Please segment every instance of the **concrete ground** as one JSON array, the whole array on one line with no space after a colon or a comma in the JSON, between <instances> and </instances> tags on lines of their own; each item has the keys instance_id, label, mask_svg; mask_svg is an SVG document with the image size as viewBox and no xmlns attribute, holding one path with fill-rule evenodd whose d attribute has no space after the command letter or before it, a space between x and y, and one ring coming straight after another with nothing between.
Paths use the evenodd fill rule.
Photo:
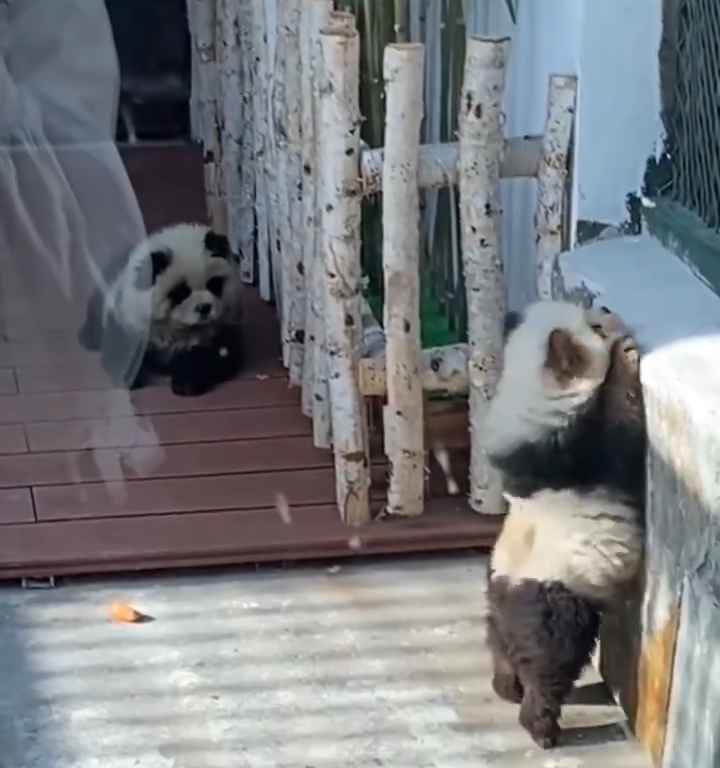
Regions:
<instances>
[{"instance_id":1,"label":"concrete ground","mask_svg":"<svg viewBox=\"0 0 720 768\"><path fill-rule=\"evenodd\" d=\"M385 559L335 566L276 568L63 582L56 590L30 591L11 586L0 590L0 680L0 765L4 768L351 768L464 768L648 768L639 747L625 736L622 712L611 705L574 705L566 708L567 744L551 752L538 751L517 723L517 707L498 701L490 689L490 660L483 643L485 562L482 557L455 556ZM111 602L124 598L156 619L140 625L116 625L107 620Z\"/></svg>"}]
</instances>

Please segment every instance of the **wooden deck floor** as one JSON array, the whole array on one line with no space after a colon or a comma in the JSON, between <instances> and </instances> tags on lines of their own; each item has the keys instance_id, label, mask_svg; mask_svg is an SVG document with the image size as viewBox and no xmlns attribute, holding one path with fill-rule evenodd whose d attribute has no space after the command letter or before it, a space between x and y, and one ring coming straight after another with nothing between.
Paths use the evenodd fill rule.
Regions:
<instances>
[{"instance_id":1,"label":"wooden deck floor","mask_svg":"<svg viewBox=\"0 0 720 768\"><path fill-rule=\"evenodd\" d=\"M10 577L303 558L485 546L493 540L498 523L469 513L463 500L435 498L423 519L378 521L356 532L340 523L334 503L332 454L312 447L311 422L300 414L298 391L290 389L280 362L279 335L274 310L249 290L245 293L248 348L245 368L240 378L203 397L176 398L163 383L132 393L111 387L96 358L79 347L68 330L10 335L0 345L0 577ZM173 163L173 150L140 150L127 162L151 228L176 219L189 218L201 195L199 159L186 149L179 154L182 163ZM278 512L278 496L286 498L290 508L290 524ZM382 494L384 467L374 467L375 489ZM167 204L171 187L178 205Z\"/></svg>"}]
</instances>

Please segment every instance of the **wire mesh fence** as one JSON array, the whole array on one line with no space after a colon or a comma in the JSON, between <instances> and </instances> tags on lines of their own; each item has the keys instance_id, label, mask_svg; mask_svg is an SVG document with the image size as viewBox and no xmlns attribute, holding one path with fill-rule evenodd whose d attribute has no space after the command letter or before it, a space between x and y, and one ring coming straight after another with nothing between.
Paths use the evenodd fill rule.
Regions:
<instances>
[{"instance_id":1,"label":"wire mesh fence","mask_svg":"<svg viewBox=\"0 0 720 768\"><path fill-rule=\"evenodd\" d=\"M720 229L720 2L716 0L665 0L665 25L661 55L661 71L664 95L664 114L668 138L668 152L672 170L670 191L676 200L699 215L708 226L716 230Z\"/></svg>"}]
</instances>

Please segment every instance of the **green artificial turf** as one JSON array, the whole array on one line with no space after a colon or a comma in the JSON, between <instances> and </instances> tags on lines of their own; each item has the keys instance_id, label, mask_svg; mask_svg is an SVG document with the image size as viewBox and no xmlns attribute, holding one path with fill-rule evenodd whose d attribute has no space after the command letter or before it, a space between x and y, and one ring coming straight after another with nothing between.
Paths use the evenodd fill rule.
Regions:
<instances>
[{"instance_id":1,"label":"green artificial turf","mask_svg":"<svg viewBox=\"0 0 720 768\"><path fill-rule=\"evenodd\" d=\"M442 346L458 343L462 340L459 333L451 329L439 303L431 294L430 290L424 290L421 299L421 338L423 348ZM382 323L383 312L382 301L379 295L373 292L368 294L366 298L376 318Z\"/></svg>"}]
</instances>

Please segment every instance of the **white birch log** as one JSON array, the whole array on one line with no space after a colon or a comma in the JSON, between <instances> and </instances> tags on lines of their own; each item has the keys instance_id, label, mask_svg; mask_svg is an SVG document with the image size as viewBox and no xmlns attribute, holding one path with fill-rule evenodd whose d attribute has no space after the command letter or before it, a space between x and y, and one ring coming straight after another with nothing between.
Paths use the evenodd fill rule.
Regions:
<instances>
[{"instance_id":1,"label":"white birch log","mask_svg":"<svg viewBox=\"0 0 720 768\"><path fill-rule=\"evenodd\" d=\"M568 171L568 158L576 105L577 81L576 77L552 75L549 81L547 116L543 138L541 161L538 174L537 206L535 216L536 242L536 275L539 299L551 299L554 263L562 250L562 229L565 183Z\"/></svg>"},{"instance_id":2,"label":"white birch log","mask_svg":"<svg viewBox=\"0 0 720 768\"><path fill-rule=\"evenodd\" d=\"M288 176L287 104L286 96L285 63L287 48L288 21L294 1L278 0L277 39L272 74L271 96L272 100L272 125L274 177L270 188L273 207L274 241L273 264L274 290L279 311L283 361L285 368L289 367L290 357L290 310L287 299L290 289L286 282L286 277L289 270L290 248L287 242L291 230L290 219Z\"/></svg>"},{"instance_id":3,"label":"white birch log","mask_svg":"<svg viewBox=\"0 0 720 768\"><path fill-rule=\"evenodd\" d=\"M193 4L192 18L195 26L195 40L203 114L202 122L203 134L203 149L205 188L208 213L213 228L222 233L227 232L221 175L221 148L218 138L218 111L217 106L218 82L215 49L216 25L216 0L192 0Z\"/></svg>"},{"instance_id":4,"label":"white birch log","mask_svg":"<svg viewBox=\"0 0 720 768\"><path fill-rule=\"evenodd\" d=\"M465 344L456 344L422 350L419 375L422 392L461 395L468 395L468 376L469 346ZM387 368L385 355L381 355L373 358L365 357L360 361L359 376L359 384L361 392L365 397L384 397L387 392Z\"/></svg>"},{"instance_id":5,"label":"white birch log","mask_svg":"<svg viewBox=\"0 0 720 768\"><path fill-rule=\"evenodd\" d=\"M280 53L278 43L282 0L266 0L264 4L265 22L265 56L267 64L267 95L268 133L266 158L268 205L269 210L272 293L282 330L282 321L283 313L281 277L282 273L280 249L281 238L280 223L280 186L276 182L278 174L278 157L276 121L277 95L275 82L276 76L276 67Z\"/></svg>"},{"instance_id":6,"label":"white birch log","mask_svg":"<svg viewBox=\"0 0 720 768\"><path fill-rule=\"evenodd\" d=\"M422 514L424 506L424 463L423 394L420 378L420 288L419 284L420 218L418 175L420 131L423 114L423 72L424 49L422 43L387 45L384 56L384 71L386 103L385 159L383 171L383 221L384 325L386 336L387 385L387 404L384 408L385 449L390 465L387 510L392 515L415 516Z\"/></svg>"},{"instance_id":7,"label":"white birch log","mask_svg":"<svg viewBox=\"0 0 720 768\"><path fill-rule=\"evenodd\" d=\"M325 267L326 295L326 340L329 358L333 445L335 458L337 500L342 519L349 525L361 524L370 521L369 494L370 480L366 439L364 401L359 391L357 375L362 339L362 312L360 246L361 200L359 178L360 117L359 104L359 37L356 31L340 31L325 29L320 35L323 65L320 84L319 145L322 149L319 179L319 200L321 212L321 250Z\"/></svg>"},{"instance_id":8,"label":"white birch log","mask_svg":"<svg viewBox=\"0 0 720 768\"><path fill-rule=\"evenodd\" d=\"M233 253L239 254L241 277L246 282L253 283L254 241L254 179L252 159L253 139L251 104L252 84L245 62L248 28L249 0L220 0L217 6L218 38L216 42L216 56L219 79L219 108L222 113L222 175L225 185L227 232Z\"/></svg>"},{"instance_id":9,"label":"white birch log","mask_svg":"<svg viewBox=\"0 0 720 768\"><path fill-rule=\"evenodd\" d=\"M321 237L320 230L322 214L319 199L319 176L324 147L319 147L316 165L316 199L315 215L316 267L311 278L311 298L315 332L315 346L313 364L313 437L314 445L319 448L330 448L332 444L332 409L329 380L329 366L326 327L326 294L324 257L321 251ZM316 114L315 124L316 142L319 141L319 111L320 107L319 84L323 77L323 61L318 31L318 38L312 52L312 64L315 77L313 84L313 91ZM342 31L351 31L355 29L355 18L351 13L330 10L326 28ZM321 4L316 3L313 13L317 16L313 24L322 30L326 11Z\"/></svg>"},{"instance_id":10,"label":"white birch log","mask_svg":"<svg viewBox=\"0 0 720 768\"><path fill-rule=\"evenodd\" d=\"M302 388L302 410L305 415L312 416L315 384L315 350L318 333L324 326L318 288L322 290L323 270L315 268L318 261L317 234L318 221L317 209L316 162L317 146L316 125L317 103L317 77L315 69L316 50L319 45L319 34L321 29L327 26L333 6L333 0L304 0L301 23L302 112L303 211L304 215L303 230L304 237L303 258L306 290L305 341ZM327 423L330 423L328 403Z\"/></svg>"},{"instance_id":11,"label":"white birch log","mask_svg":"<svg viewBox=\"0 0 720 768\"><path fill-rule=\"evenodd\" d=\"M241 277L246 284L255 284L255 261L256 233L255 206L256 168L255 158L254 93L256 86L253 75L252 46L252 27L253 21L252 0L238 0L238 26L237 31L239 47L242 109L242 120L240 140L239 174L240 178L240 195L235 212Z\"/></svg>"},{"instance_id":12,"label":"white birch log","mask_svg":"<svg viewBox=\"0 0 720 768\"><path fill-rule=\"evenodd\" d=\"M421 190L441 188L458 184L459 145L455 143L421 145L418 172L418 185ZM542 155L542 136L509 138L505 143L505 151L500 173L501 178L531 178L537 176ZM382 179L385 148L364 149L361 155L361 170L363 186L363 193L366 196L382 192Z\"/></svg>"},{"instance_id":13,"label":"white birch log","mask_svg":"<svg viewBox=\"0 0 720 768\"><path fill-rule=\"evenodd\" d=\"M504 142L502 132L502 110L509 39L484 39L468 38L459 120L460 151L459 172L463 257L467 298L469 359L471 454L470 481L470 506L477 512L496 514L502 513L500 476L489 464L483 444L482 428L490 400L494 394L502 366L503 332L505 317L505 290L499 240L500 208L499 180Z\"/></svg>"},{"instance_id":14,"label":"white birch log","mask_svg":"<svg viewBox=\"0 0 720 768\"><path fill-rule=\"evenodd\" d=\"M286 298L284 302L287 309L287 337L289 381L293 385L300 385L302 381L304 346L305 307L306 302L303 251L304 239L302 235L303 223L302 179L303 175L301 126L302 112L302 78L300 40L301 14L301 0L285 0L285 10L284 27L281 34L282 43L286 46L284 66L285 98L286 165L288 204L287 229L283 236L284 268L283 283Z\"/></svg>"},{"instance_id":15,"label":"white birch log","mask_svg":"<svg viewBox=\"0 0 720 768\"><path fill-rule=\"evenodd\" d=\"M252 91L252 104L254 123L254 141L253 164L255 171L255 210L257 250L257 278L259 294L263 300L270 301L272 297L272 288L269 211L267 178L270 154L268 146L269 140L268 99L268 46L266 41L265 12L265 0L252 0L252 41L251 45L253 90Z\"/></svg>"},{"instance_id":16,"label":"white birch log","mask_svg":"<svg viewBox=\"0 0 720 768\"><path fill-rule=\"evenodd\" d=\"M191 137L195 142L203 142L203 103L202 84L199 69L200 65L197 45L195 13L195 0L186 0L186 7L191 45L191 92L189 105Z\"/></svg>"},{"instance_id":17,"label":"white birch log","mask_svg":"<svg viewBox=\"0 0 720 768\"><path fill-rule=\"evenodd\" d=\"M313 225L315 198L314 177L315 135L312 96L312 87L313 77L311 63L311 56L313 41L312 16L313 0L303 0L301 15L300 42L300 54L302 78L301 103L302 115L301 131L302 137L303 187L303 266L306 284L305 329L303 370L301 398L301 409L304 415L312 417L315 330L312 311L312 270L315 251L315 231Z\"/></svg>"}]
</instances>

